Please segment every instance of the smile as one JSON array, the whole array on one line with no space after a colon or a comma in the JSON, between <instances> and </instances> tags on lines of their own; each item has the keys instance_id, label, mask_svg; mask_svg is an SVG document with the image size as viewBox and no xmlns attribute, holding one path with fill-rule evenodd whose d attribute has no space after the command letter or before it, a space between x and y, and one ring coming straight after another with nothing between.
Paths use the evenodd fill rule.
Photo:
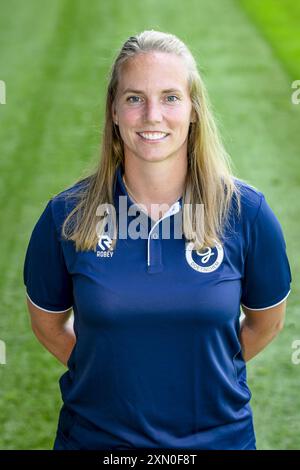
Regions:
<instances>
[{"instance_id":1,"label":"smile","mask_svg":"<svg viewBox=\"0 0 300 470\"><path fill-rule=\"evenodd\" d=\"M155 141L155 142L164 140L169 134L162 132L143 132L141 133L137 133L143 140L148 141Z\"/></svg>"}]
</instances>

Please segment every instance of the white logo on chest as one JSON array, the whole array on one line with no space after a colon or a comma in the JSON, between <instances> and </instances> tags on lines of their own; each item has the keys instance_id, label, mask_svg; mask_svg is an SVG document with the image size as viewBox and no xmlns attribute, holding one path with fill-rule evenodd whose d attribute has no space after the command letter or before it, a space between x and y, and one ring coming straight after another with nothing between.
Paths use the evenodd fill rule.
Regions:
<instances>
[{"instance_id":1,"label":"white logo on chest","mask_svg":"<svg viewBox=\"0 0 300 470\"><path fill-rule=\"evenodd\" d=\"M111 238L107 235L104 235L98 239L98 245L100 248L100 250L97 250L96 255L97 253L97 257L112 257L113 255L113 250L110 249L112 242Z\"/></svg>"},{"instance_id":2,"label":"white logo on chest","mask_svg":"<svg viewBox=\"0 0 300 470\"><path fill-rule=\"evenodd\" d=\"M202 251L193 250L194 242L186 242L185 253L186 259L189 265L195 270L199 272L208 273L216 270L221 264L223 260L224 256L224 252L223 248L220 244L216 242L214 247L205 247Z\"/></svg>"}]
</instances>

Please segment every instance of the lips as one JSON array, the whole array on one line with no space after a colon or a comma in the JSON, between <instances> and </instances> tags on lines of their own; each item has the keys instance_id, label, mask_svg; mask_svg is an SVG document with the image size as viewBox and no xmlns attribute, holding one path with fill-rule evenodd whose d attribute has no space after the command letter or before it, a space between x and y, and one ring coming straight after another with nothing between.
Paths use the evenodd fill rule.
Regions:
<instances>
[{"instance_id":1,"label":"lips","mask_svg":"<svg viewBox=\"0 0 300 470\"><path fill-rule=\"evenodd\" d=\"M169 134L170 133L168 133L157 131L149 132L142 132L136 133L145 141L152 142L156 142L164 140Z\"/></svg>"}]
</instances>

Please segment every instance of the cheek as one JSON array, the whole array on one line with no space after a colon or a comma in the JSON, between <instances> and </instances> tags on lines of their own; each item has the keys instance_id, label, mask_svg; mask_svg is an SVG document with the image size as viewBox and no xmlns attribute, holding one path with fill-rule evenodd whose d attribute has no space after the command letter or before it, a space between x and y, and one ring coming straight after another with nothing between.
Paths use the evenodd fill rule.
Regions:
<instances>
[{"instance_id":1,"label":"cheek","mask_svg":"<svg viewBox=\"0 0 300 470\"><path fill-rule=\"evenodd\" d=\"M173 109L169 111L166 115L166 118L173 127L179 129L179 128L183 129L189 126L189 111L180 107L180 108Z\"/></svg>"},{"instance_id":2,"label":"cheek","mask_svg":"<svg viewBox=\"0 0 300 470\"><path fill-rule=\"evenodd\" d=\"M127 109L122 112L121 116L122 122L123 120L124 125L134 127L137 122L139 121L141 113L138 109Z\"/></svg>"}]
</instances>

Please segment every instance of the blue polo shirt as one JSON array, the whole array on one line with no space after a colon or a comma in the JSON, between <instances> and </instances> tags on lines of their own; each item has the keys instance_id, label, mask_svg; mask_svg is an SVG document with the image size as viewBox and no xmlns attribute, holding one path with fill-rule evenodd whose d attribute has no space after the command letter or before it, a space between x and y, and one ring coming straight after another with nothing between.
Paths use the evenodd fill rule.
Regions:
<instances>
[{"instance_id":1,"label":"blue polo shirt","mask_svg":"<svg viewBox=\"0 0 300 470\"><path fill-rule=\"evenodd\" d=\"M33 303L50 314L59 314L72 307L74 312L74 328L77 340L68 362L68 369L59 380L63 403L59 419L56 442L65 449L87 449L106 450L140 448L199 449L256 449L252 411L250 406L251 392L247 384L246 369L239 339L241 305L258 310L276 305L288 296L292 279L281 226L262 193L237 178L241 193L242 214L239 218L234 209L234 199L222 243L198 252L174 231L182 211L182 199L178 200L156 224L142 211L138 229L144 236L118 239L114 250L110 250L109 237L99 239L96 251L75 252L74 242L63 240L60 231L64 218L74 206L74 199L65 199L66 194L75 194L82 183L78 183L49 200L31 234L24 265L24 282L27 294ZM117 170L114 190L116 215L124 230L124 220L120 221L121 215L136 207L124 188L121 165ZM135 223L138 214L128 216L126 228ZM163 223L169 220L170 237L163 234Z\"/></svg>"}]
</instances>

